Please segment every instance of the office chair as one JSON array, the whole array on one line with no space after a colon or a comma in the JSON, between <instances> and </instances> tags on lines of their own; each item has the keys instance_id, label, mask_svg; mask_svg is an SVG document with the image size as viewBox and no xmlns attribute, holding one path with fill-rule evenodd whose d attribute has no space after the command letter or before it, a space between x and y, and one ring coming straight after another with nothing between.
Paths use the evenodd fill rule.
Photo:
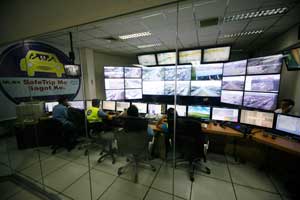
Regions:
<instances>
[{"instance_id":1,"label":"office chair","mask_svg":"<svg viewBox=\"0 0 300 200\"><path fill-rule=\"evenodd\" d=\"M189 172L190 180L194 182L194 174L196 169L197 169L207 174L210 174L210 169L204 165L205 170L201 168L202 165L201 160L203 157L203 161L206 162L207 154L207 147L209 143L208 138L202 133L201 128L201 124L197 121L192 119L186 118L181 118L176 121L176 134L175 143L177 151L182 154L182 159L175 159L175 167L179 166L177 165L188 164L189 166ZM174 121L169 120L169 128L170 126L174 127ZM172 132L172 127L171 130ZM172 134L174 133L169 133Z\"/></svg>"},{"instance_id":2,"label":"office chair","mask_svg":"<svg viewBox=\"0 0 300 200\"><path fill-rule=\"evenodd\" d=\"M148 136L147 134L148 122L145 118L133 117L129 117L124 118L124 123L123 130L117 134L116 133L118 145L120 152L128 155L127 160L128 163L124 166L120 167L118 170L118 176L124 173L125 169L131 166L134 168L134 174L133 174L135 184L138 180L138 167L143 166L150 167L152 171L156 171L155 167L147 161L148 159Z\"/></svg>"}]
</instances>

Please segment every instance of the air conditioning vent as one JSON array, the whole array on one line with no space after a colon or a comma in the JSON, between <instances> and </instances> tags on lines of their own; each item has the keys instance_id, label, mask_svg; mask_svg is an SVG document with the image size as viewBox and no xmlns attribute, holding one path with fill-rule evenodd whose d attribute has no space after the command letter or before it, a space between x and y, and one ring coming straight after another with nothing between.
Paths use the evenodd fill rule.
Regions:
<instances>
[{"instance_id":1,"label":"air conditioning vent","mask_svg":"<svg viewBox=\"0 0 300 200\"><path fill-rule=\"evenodd\" d=\"M218 25L219 18L217 17L213 17L215 18L207 18L209 19L200 20L200 27L203 28L207 27L212 26Z\"/></svg>"}]
</instances>

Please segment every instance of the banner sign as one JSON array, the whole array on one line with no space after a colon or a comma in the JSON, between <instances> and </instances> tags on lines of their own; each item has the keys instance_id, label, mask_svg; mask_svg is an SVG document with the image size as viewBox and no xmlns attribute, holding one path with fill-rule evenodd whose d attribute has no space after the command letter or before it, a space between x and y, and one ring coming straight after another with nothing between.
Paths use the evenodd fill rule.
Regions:
<instances>
[{"instance_id":1,"label":"banner sign","mask_svg":"<svg viewBox=\"0 0 300 200\"><path fill-rule=\"evenodd\" d=\"M65 71L65 65L71 64L71 62L65 54L59 50L49 45L42 43L29 41L31 42L24 42L13 45L4 50L0 56L0 88L5 95L11 100L16 103L23 101L28 101L34 99L48 101L52 101L63 95L71 100L76 97L80 87L80 77L68 76Z\"/></svg>"}]
</instances>

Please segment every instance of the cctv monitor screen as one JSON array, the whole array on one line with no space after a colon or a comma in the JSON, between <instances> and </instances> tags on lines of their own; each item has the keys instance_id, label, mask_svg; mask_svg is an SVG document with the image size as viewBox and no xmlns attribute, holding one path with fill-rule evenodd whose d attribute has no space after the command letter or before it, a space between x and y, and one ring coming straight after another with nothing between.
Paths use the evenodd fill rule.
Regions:
<instances>
[{"instance_id":1,"label":"cctv monitor screen","mask_svg":"<svg viewBox=\"0 0 300 200\"><path fill-rule=\"evenodd\" d=\"M280 73L282 64L282 58L283 58L282 54L278 54L280 55L275 55L271 56L248 59L247 70L247 74L267 74Z\"/></svg>"},{"instance_id":2,"label":"cctv monitor screen","mask_svg":"<svg viewBox=\"0 0 300 200\"><path fill-rule=\"evenodd\" d=\"M242 105L243 97L243 91L232 91L222 90L221 97L221 102L223 103L237 105Z\"/></svg>"},{"instance_id":3,"label":"cctv monitor screen","mask_svg":"<svg viewBox=\"0 0 300 200\"><path fill-rule=\"evenodd\" d=\"M221 95L221 87L222 81L220 80L213 80L209 81L191 81L191 96L196 96L213 97L220 97Z\"/></svg>"},{"instance_id":4,"label":"cctv monitor screen","mask_svg":"<svg viewBox=\"0 0 300 200\"><path fill-rule=\"evenodd\" d=\"M67 76L72 76L76 77L81 75L80 70L80 66L78 65L65 65L64 68L65 68L65 72Z\"/></svg>"},{"instance_id":5,"label":"cctv monitor screen","mask_svg":"<svg viewBox=\"0 0 300 200\"><path fill-rule=\"evenodd\" d=\"M246 124L263 127L267 128L271 128L273 127L274 113L265 112L257 111L245 110L241 110L241 113L240 122Z\"/></svg>"},{"instance_id":6,"label":"cctv monitor screen","mask_svg":"<svg viewBox=\"0 0 300 200\"><path fill-rule=\"evenodd\" d=\"M224 90L244 90L244 88L245 76L233 76L231 77L223 77L222 88Z\"/></svg>"},{"instance_id":7,"label":"cctv monitor screen","mask_svg":"<svg viewBox=\"0 0 300 200\"><path fill-rule=\"evenodd\" d=\"M284 115L280 114L277 115L276 126L276 130L282 131L284 132L298 136L300 136L300 117Z\"/></svg>"},{"instance_id":8,"label":"cctv monitor screen","mask_svg":"<svg viewBox=\"0 0 300 200\"><path fill-rule=\"evenodd\" d=\"M276 107L278 94L274 93L264 93L250 92L246 92L244 93L243 106L248 107L266 110L275 110Z\"/></svg>"},{"instance_id":9,"label":"cctv monitor screen","mask_svg":"<svg viewBox=\"0 0 300 200\"><path fill-rule=\"evenodd\" d=\"M115 111L116 103L115 101L103 101L102 106L103 104L103 110L106 110Z\"/></svg>"},{"instance_id":10,"label":"cctv monitor screen","mask_svg":"<svg viewBox=\"0 0 300 200\"><path fill-rule=\"evenodd\" d=\"M158 65L163 65L176 64L176 52L166 52L164 53L158 53L157 56Z\"/></svg>"},{"instance_id":11,"label":"cctv monitor screen","mask_svg":"<svg viewBox=\"0 0 300 200\"><path fill-rule=\"evenodd\" d=\"M132 105L135 105L138 109L139 113L143 114L147 113L147 103L140 103L132 102Z\"/></svg>"},{"instance_id":12,"label":"cctv monitor screen","mask_svg":"<svg viewBox=\"0 0 300 200\"><path fill-rule=\"evenodd\" d=\"M153 65L157 65L155 54L149 54L147 55L142 55L138 56L138 61L140 65L150 66Z\"/></svg>"},{"instance_id":13,"label":"cctv monitor screen","mask_svg":"<svg viewBox=\"0 0 300 200\"><path fill-rule=\"evenodd\" d=\"M143 95L164 95L164 81L143 81Z\"/></svg>"},{"instance_id":14,"label":"cctv monitor screen","mask_svg":"<svg viewBox=\"0 0 300 200\"><path fill-rule=\"evenodd\" d=\"M68 102L71 107L79 109L84 110L85 107L84 102L85 101L70 101Z\"/></svg>"},{"instance_id":15,"label":"cctv monitor screen","mask_svg":"<svg viewBox=\"0 0 300 200\"><path fill-rule=\"evenodd\" d=\"M177 89L177 95L184 96L190 96L190 81L177 81L177 86L176 91ZM175 81L165 81L164 86L165 88L164 95L174 95L175 93Z\"/></svg>"},{"instance_id":16,"label":"cctv monitor screen","mask_svg":"<svg viewBox=\"0 0 300 200\"><path fill-rule=\"evenodd\" d=\"M164 68L162 67L144 67L143 70L143 81L163 81L164 79Z\"/></svg>"},{"instance_id":17,"label":"cctv monitor screen","mask_svg":"<svg viewBox=\"0 0 300 200\"><path fill-rule=\"evenodd\" d=\"M153 115L158 115L162 113L162 105L158 104L148 104L148 114Z\"/></svg>"},{"instance_id":18,"label":"cctv monitor screen","mask_svg":"<svg viewBox=\"0 0 300 200\"><path fill-rule=\"evenodd\" d=\"M124 100L125 98L124 90L105 90L106 94L106 100Z\"/></svg>"},{"instance_id":19,"label":"cctv monitor screen","mask_svg":"<svg viewBox=\"0 0 300 200\"><path fill-rule=\"evenodd\" d=\"M125 79L125 88L128 89L133 89L142 88L142 80L140 79Z\"/></svg>"},{"instance_id":20,"label":"cctv monitor screen","mask_svg":"<svg viewBox=\"0 0 300 200\"><path fill-rule=\"evenodd\" d=\"M123 109L127 109L130 105L130 103L128 102L116 102L116 111L122 112L123 111L125 110Z\"/></svg>"},{"instance_id":21,"label":"cctv monitor screen","mask_svg":"<svg viewBox=\"0 0 300 200\"><path fill-rule=\"evenodd\" d=\"M240 60L242 61L237 61L224 63L223 74L223 76L230 76L241 75L245 75L246 72L247 60Z\"/></svg>"},{"instance_id":22,"label":"cctv monitor screen","mask_svg":"<svg viewBox=\"0 0 300 200\"><path fill-rule=\"evenodd\" d=\"M108 90L113 89L120 89L118 90L124 89L124 79L105 79L105 88L106 90L110 89Z\"/></svg>"},{"instance_id":23,"label":"cctv monitor screen","mask_svg":"<svg viewBox=\"0 0 300 200\"><path fill-rule=\"evenodd\" d=\"M188 106L188 117L199 118L206 120L209 120L210 118L210 112L211 110L209 106Z\"/></svg>"},{"instance_id":24,"label":"cctv monitor screen","mask_svg":"<svg viewBox=\"0 0 300 200\"><path fill-rule=\"evenodd\" d=\"M194 50L180 51L179 54L179 62L180 64L193 63L199 63L200 65L201 61L201 57L202 53L201 49L196 49L198 50Z\"/></svg>"},{"instance_id":25,"label":"cctv monitor screen","mask_svg":"<svg viewBox=\"0 0 300 200\"><path fill-rule=\"evenodd\" d=\"M287 57L285 58L285 62L287 66L287 69L290 70L300 70L300 48L294 48L296 49L292 49L289 51L285 53L287 53Z\"/></svg>"},{"instance_id":26,"label":"cctv monitor screen","mask_svg":"<svg viewBox=\"0 0 300 200\"><path fill-rule=\"evenodd\" d=\"M177 66L177 81L190 81L191 79L191 65L179 65L181 66ZM176 75L175 77L176 71L176 70L175 66L168 66L164 67L165 72L164 76L165 76L164 80L167 81L172 81L176 80Z\"/></svg>"},{"instance_id":27,"label":"cctv monitor screen","mask_svg":"<svg viewBox=\"0 0 300 200\"><path fill-rule=\"evenodd\" d=\"M220 80L222 79L223 69L223 63L217 63L215 64L205 64L194 66L192 68L191 80Z\"/></svg>"},{"instance_id":28,"label":"cctv monitor screen","mask_svg":"<svg viewBox=\"0 0 300 200\"><path fill-rule=\"evenodd\" d=\"M222 47L210 48L204 49L203 56L203 62L225 62L229 60L230 54L230 46L226 46L228 47Z\"/></svg>"},{"instance_id":29,"label":"cctv monitor screen","mask_svg":"<svg viewBox=\"0 0 300 200\"><path fill-rule=\"evenodd\" d=\"M249 91L266 92L277 92L279 91L280 79L280 74L276 74L278 75L264 75L250 76L246 76L245 87L245 91Z\"/></svg>"},{"instance_id":30,"label":"cctv monitor screen","mask_svg":"<svg viewBox=\"0 0 300 200\"><path fill-rule=\"evenodd\" d=\"M142 99L142 89L126 89L125 92L125 99Z\"/></svg>"},{"instance_id":31,"label":"cctv monitor screen","mask_svg":"<svg viewBox=\"0 0 300 200\"><path fill-rule=\"evenodd\" d=\"M125 78L141 78L142 74L142 68L138 67L125 67Z\"/></svg>"},{"instance_id":32,"label":"cctv monitor screen","mask_svg":"<svg viewBox=\"0 0 300 200\"><path fill-rule=\"evenodd\" d=\"M124 76L124 68L122 67L115 67L105 66L104 69L104 77L107 78L123 78Z\"/></svg>"},{"instance_id":33,"label":"cctv monitor screen","mask_svg":"<svg viewBox=\"0 0 300 200\"><path fill-rule=\"evenodd\" d=\"M213 107L212 110L212 120L222 121L237 122L238 122L239 111L238 109L222 108Z\"/></svg>"},{"instance_id":34,"label":"cctv monitor screen","mask_svg":"<svg viewBox=\"0 0 300 200\"><path fill-rule=\"evenodd\" d=\"M186 106L184 105L176 105L176 109L178 116L185 117L186 115ZM173 105L167 105L167 110L170 108L175 108L175 106Z\"/></svg>"},{"instance_id":35,"label":"cctv monitor screen","mask_svg":"<svg viewBox=\"0 0 300 200\"><path fill-rule=\"evenodd\" d=\"M46 102L45 105L45 111L48 112L52 112L54 107L55 106L59 104L58 102Z\"/></svg>"}]
</instances>

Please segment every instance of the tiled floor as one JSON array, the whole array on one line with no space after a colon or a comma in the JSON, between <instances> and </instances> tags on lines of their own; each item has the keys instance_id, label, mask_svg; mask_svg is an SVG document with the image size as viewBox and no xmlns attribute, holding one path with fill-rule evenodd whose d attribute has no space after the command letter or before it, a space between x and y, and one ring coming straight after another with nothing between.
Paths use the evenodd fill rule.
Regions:
<instances>
[{"instance_id":1,"label":"tiled floor","mask_svg":"<svg viewBox=\"0 0 300 200\"><path fill-rule=\"evenodd\" d=\"M16 151L11 155L11 160L15 159L14 164L18 172L25 177L40 183L44 181L48 191L54 192L59 195L62 199L75 200L86 200L90 199L90 184L92 188L93 200L136 200L140 199L151 200L165 200L172 199L172 182L173 170L169 165L156 159L153 163L158 169L154 172L149 169L140 169L139 174L139 182L136 184L132 182L130 170L121 176L117 176L117 168L127 163L125 157L118 157L114 166L109 158L98 164L99 152L89 152L91 171L88 170L88 157L83 155L83 150L77 150L70 152L63 151L59 152L54 156L50 154L49 148L41 148L40 151L41 166L38 160L36 150ZM180 167L174 171L175 177L174 191L176 200L184 199L193 200L203 199L210 200L220 199L225 200L269 200L292 199L283 187L283 185L273 180L263 172L259 170L254 166L249 163L243 164L232 162L230 157L217 154L209 154L208 161L204 164L212 170L210 175L197 172L193 184L189 179L186 168ZM3 199L7 199L11 194L0 191L1 195L5 195ZM41 167L43 170L43 180L40 171ZM10 199L18 199L17 195Z\"/></svg>"}]
</instances>

